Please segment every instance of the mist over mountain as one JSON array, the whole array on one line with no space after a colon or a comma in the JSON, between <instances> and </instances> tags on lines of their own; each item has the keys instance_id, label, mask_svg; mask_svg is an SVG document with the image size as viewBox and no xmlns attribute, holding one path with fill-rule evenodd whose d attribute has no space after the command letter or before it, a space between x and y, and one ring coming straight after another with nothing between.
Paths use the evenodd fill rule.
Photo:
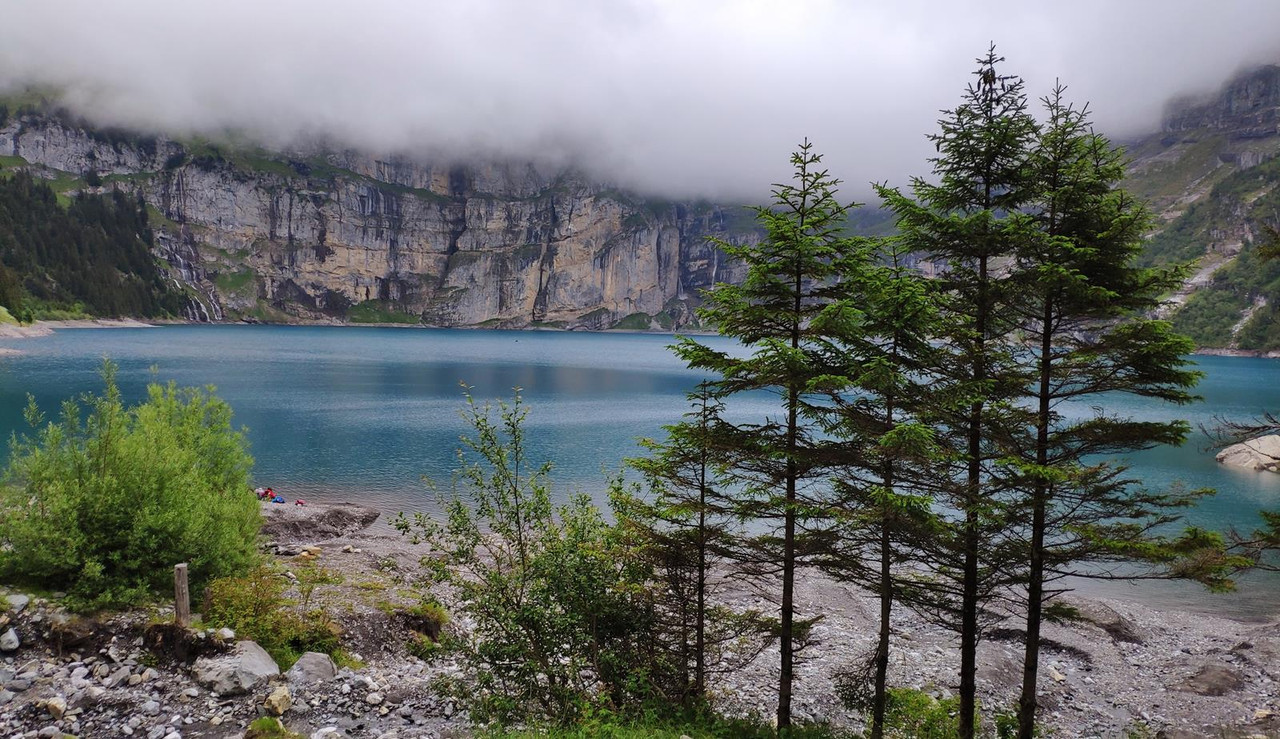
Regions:
<instances>
[{"instance_id":1,"label":"mist over mountain","mask_svg":"<svg viewBox=\"0 0 1280 739\"><path fill-rule=\"evenodd\" d=\"M238 132L271 147L316 143L380 153L404 153L446 162L518 160L578 168L620 186L670 196L757 200L787 171L786 155L803 136L813 139L854 195L866 198L868 181L904 183L909 175L926 173L937 112L954 104L969 77L973 59L993 40L1036 97L1061 78L1075 99L1092 101L1099 127L1117 137L1154 130L1169 98L1211 90L1243 66L1280 58L1280 4L1263 0L1203 3L1186 0L1110 3L1093 0L1064 7L1021 3L679 2L675 0L562 0L535 3L294 0L171 3L160 0L37 2L3 0L0 87L44 86L64 91L66 105L97 122L181 135Z\"/></svg>"}]
</instances>

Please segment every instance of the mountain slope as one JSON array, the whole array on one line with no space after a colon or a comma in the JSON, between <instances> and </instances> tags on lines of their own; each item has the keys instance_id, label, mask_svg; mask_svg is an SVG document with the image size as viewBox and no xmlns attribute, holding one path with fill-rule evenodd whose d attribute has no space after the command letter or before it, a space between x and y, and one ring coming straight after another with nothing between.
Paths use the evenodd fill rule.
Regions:
<instances>
[{"instance_id":1,"label":"mountain slope","mask_svg":"<svg viewBox=\"0 0 1280 739\"><path fill-rule=\"evenodd\" d=\"M1280 265L1260 261L1255 251L1260 238L1280 223L1280 73L1280 66L1272 65L1249 71L1230 81L1215 95L1199 99L1175 101L1167 110L1162 132L1130 145L1132 163L1128 185L1134 193L1149 200L1158 220L1143 257L1149 264L1194 263L1192 276L1182 290L1169 301L1169 314L1178 328L1188 333L1201 348L1270 351L1280 349L1280 331L1276 327L1276 311L1280 306Z\"/></svg>"}]
</instances>

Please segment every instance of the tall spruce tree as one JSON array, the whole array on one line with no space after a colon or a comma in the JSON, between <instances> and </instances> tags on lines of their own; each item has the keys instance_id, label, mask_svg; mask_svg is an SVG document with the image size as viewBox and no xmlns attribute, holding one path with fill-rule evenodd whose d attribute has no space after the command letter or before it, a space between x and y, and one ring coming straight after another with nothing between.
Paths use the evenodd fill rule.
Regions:
<instances>
[{"instance_id":1,"label":"tall spruce tree","mask_svg":"<svg viewBox=\"0 0 1280 739\"><path fill-rule=\"evenodd\" d=\"M877 594L879 601L878 639L869 666L871 688L869 698L871 739L884 737L891 624L894 603L910 597L910 591L899 587L898 567L913 558L922 538L933 534L932 498L915 492L922 466L930 463L933 431L917 421L921 405L926 402L936 347L930 341L937 330L930 286L917 270L904 243L899 238L880 239L863 264L852 263L844 278L850 284L850 297L862 308L865 318L852 334L844 337L837 354L831 356L832 376L848 377L848 386L833 387L829 431L844 447L835 475L837 519L834 523L833 536L822 558L824 568L840 579L856 582Z\"/></svg>"},{"instance_id":2,"label":"tall spruce tree","mask_svg":"<svg viewBox=\"0 0 1280 739\"><path fill-rule=\"evenodd\" d=\"M953 535L940 539L952 549L935 554L934 560L943 560L937 574L954 579L961 658L959 729L962 737L973 737L976 730L976 653L982 626L982 602L1003 583L1003 554L990 544L1003 525L1002 493L1007 486L998 464L1005 452L994 442L1025 419L1016 402L1026 385L1013 351L1004 338L1017 328L1010 304L1018 299L1011 289L1010 265L1031 224L1021 210L1031 200L1027 155L1038 128L1029 113L1021 79L999 74L1000 57L992 46L979 64L960 104L939 120L940 132L931 136L939 155L931 160L937 182L914 178L912 199L892 189L881 193L895 214L903 242L939 269L938 311L943 347L937 366L928 422L935 426L940 444L950 455L938 463L937 491L948 508L959 512ZM945 560L960 559L958 572Z\"/></svg>"},{"instance_id":3,"label":"tall spruce tree","mask_svg":"<svg viewBox=\"0 0 1280 739\"><path fill-rule=\"evenodd\" d=\"M1124 474L1123 466L1097 461L1098 455L1120 454L1163 444L1183 444L1191 427L1184 421L1139 421L1096 410L1081 413L1087 400L1104 393L1126 393L1181 404L1195 400L1190 391L1200 377L1186 357L1195 347L1165 322L1146 318L1160 303L1161 295L1180 284L1182 275L1178 269L1143 269L1135 265L1150 218L1144 206L1119 186L1125 175L1122 153L1090 128L1088 110L1067 104L1060 84L1044 99L1045 121L1029 161L1035 198L1026 205L1036 224L1011 269L1021 299L1014 304L1025 350L1019 356L1033 371L1026 395L1035 411L1034 424L1005 444L1017 461L1022 493L1018 523L1005 530L1025 548L1026 638L1023 681L1018 711L1020 739L1034 736L1040 634L1045 605L1064 590L1052 584L1069 575L1130 577L1155 564L1170 576L1196 578L1213 587L1227 587L1227 572L1245 563L1224 554L1221 538L1194 531L1184 537L1169 533L1179 511L1205 492L1147 491ZM1118 572L1105 567L1108 562L1126 563Z\"/></svg>"},{"instance_id":4,"label":"tall spruce tree","mask_svg":"<svg viewBox=\"0 0 1280 739\"><path fill-rule=\"evenodd\" d=\"M763 389L778 394L781 415L726 428L720 444L735 484L735 513L749 522L754 531L737 550L738 563L763 579L778 578L780 661L777 715L778 731L786 733L792 724L792 690L796 653L812 619L796 618L795 574L806 548L807 533L816 521L826 518L830 487L823 475L825 441L816 420L830 377L825 374L822 358L861 316L843 297L846 287L840 280L843 262L856 252L856 242L842 235L849 206L836 200L837 181L820 167L821 158L806 139L792 157L793 183L775 185L772 206L754 209L766 236L756 244L717 243L718 248L747 267L742 285L719 283L705 293L700 318L745 346L748 356L715 349L685 338L674 349L692 368L708 370L719 376L710 385L718 399Z\"/></svg>"}]
</instances>

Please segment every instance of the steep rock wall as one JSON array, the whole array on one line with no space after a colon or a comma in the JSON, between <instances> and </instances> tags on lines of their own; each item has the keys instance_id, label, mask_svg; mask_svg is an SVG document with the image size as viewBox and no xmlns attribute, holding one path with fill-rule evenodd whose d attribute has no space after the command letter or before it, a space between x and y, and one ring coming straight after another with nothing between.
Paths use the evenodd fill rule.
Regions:
<instances>
[{"instance_id":1,"label":"steep rock wall","mask_svg":"<svg viewBox=\"0 0 1280 739\"><path fill-rule=\"evenodd\" d=\"M48 111L22 114L0 129L0 153L21 158L36 169L107 178L103 186L136 189L159 214L157 246L193 299L190 318L280 320L367 317L451 326L485 325L518 327L544 324L575 328L609 328L625 318L629 327L673 328L689 322L700 291L718 280L738 280L739 270L706 242L708 236L737 240L757 238L736 213L712 204L682 204L648 201L566 172L547 171L528 164L445 165L402 158L381 159L359 152L277 152L196 144L96 129Z\"/></svg>"}]
</instances>

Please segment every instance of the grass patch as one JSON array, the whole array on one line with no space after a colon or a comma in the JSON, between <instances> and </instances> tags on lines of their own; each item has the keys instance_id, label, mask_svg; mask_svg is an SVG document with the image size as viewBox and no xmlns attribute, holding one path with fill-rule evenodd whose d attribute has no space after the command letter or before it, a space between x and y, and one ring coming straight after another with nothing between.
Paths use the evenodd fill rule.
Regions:
<instances>
[{"instance_id":1,"label":"grass patch","mask_svg":"<svg viewBox=\"0 0 1280 739\"><path fill-rule=\"evenodd\" d=\"M304 735L288 730L278 718L267 716L256 719L250 724L244 735L244 739L306 739Z\"/></svg>"},{"instance_id":2,"label":"grass patch","mask_svg":"<svg viewBox=\"0 0 1280 739\"><path fill-rule=\"evenodd\" d=\"M648 313L638 312L624 317L611 327L612 329L629 330L650 330L652 317Z\"/></svg>"},{"instance_id":3,"label":"grass patch","mask_svg":"<svg viewBox=\"0 0 1280 739\"><path fill-rule=\"evenodd\" d=\"M387 324L416 324L420 322L420 318L416 315L405 312L383 301L375 300L367 300L352 306L347 312L347 321L354 323Z\"/></svg>"},{"instance_id":4,"label":"grass patch","mask_svg":"<svg viewBox=\"0 0 1280 739\"><path fill-rule=\"evenodd\" d=\"M222 293L244 293L255 284L256 273L251 270L246 270L230 273L224 272L217 275L214 280L215 285Z\"/></svg>"}]
</instances>

